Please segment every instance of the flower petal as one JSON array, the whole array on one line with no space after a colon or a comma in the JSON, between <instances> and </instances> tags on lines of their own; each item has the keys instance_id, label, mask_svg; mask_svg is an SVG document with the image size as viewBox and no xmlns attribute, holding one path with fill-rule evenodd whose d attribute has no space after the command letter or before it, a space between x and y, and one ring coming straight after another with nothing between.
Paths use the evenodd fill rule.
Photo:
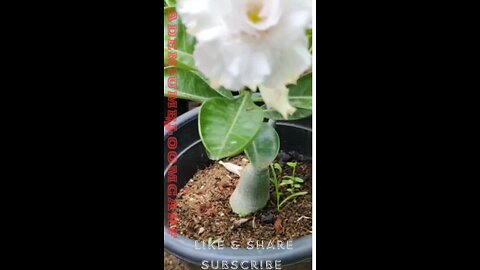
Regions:
<instances>
[{"instance_id":1,"label":"flower petal","mask_svg":"<svg viewBox=\"0 0 480 270\"><path fill-rule=\"evenodd\" d=\"M277 89L270 88L263 86L265 85L260 85L259 88L263 99L268 108L272 108L279 112L284 118L284 119L288 119L288 116L293 114L297 109L290 105L288 97L288 88L284 87Z\"/></svg>"},{"instance_id":2,"label":"flower petal","mask_svg":"<svg viewBox=\"0 0 480 270\"><path fill-rule=\"evenodd\" d=\"M308 49L308 41L305 32L311 24L312 16L312 0L178 0L177 9L190 33L196 37L198 42L195 49L194 56L197 67L209 80L211 85L216 88L222 86L230 90L237 91L246 87L254 91L262 84L267 96L272 97L268 106L282 111L285 116L294 109L288 102L288 90L285 85L295 83L298 79L311 65L311 55ZM284 109L280 109L279 104L288 106Z\"/></svg>"}]
</instances>

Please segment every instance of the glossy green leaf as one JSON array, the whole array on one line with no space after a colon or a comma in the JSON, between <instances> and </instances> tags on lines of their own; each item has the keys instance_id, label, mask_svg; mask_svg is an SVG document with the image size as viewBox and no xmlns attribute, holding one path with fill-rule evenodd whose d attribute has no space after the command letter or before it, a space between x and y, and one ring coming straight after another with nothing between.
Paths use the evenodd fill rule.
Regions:
<instances>
[{"instance_id":1,"label":"glossy green leaf","mask_svg":"<svg viewBox=\"0 0 480 270\"><path fill-rule=\"evenodd\" d=\"M284 119L282 115L275 110L269 109L266 108L266 105L262 105L262 109L264 109L265 117L269 119L276 120L296 120L306 118L311 116L312 114L312 110L306 109L297 108L294 114L288 117L288 119Z\"/></svg>"},{"instance_id":2,"label":"glossy green leaf","mask_svg":"<svg viewBox=\"0 0 480 270\"><path fill-rule=\"evenodd\" d=\"M243 94L240 98L231 100L223 98L215 98L207 100L201 107L199 115L199 128L200 136L210 158L216 160L241 153L250 142L252 142L262 127L263 119L263 111L253 103L250 94Z\"/></svg>"},{"instance_id":3,"label":"glossy green leaf","mask_svg":"<svg viewBox=\"0 0 480 270\"><path fill-rule=\"evenodd\" d=\"M264 122L259 133L256 137L245 149L245 153L252 164L257 168L267 168L275 159L278 154L280 147L280 140L278 135L274 128L270 125Z\"/></svg>"},{"instance_id":4,"label":"glossy green leaf","mask_svg":"<svg viewBox=\"0 0 480 270\"><path fill-rule=\"evenodd\" d=\"M289 88L289 100L292 106L303 109L312 110L312 73L309 73L298 80L296 85L291 85L287 88Z\"/></svg>"},{"instance_id":5,"label":"glossy green leaf","mask_svg":"<svg viewBox=\"0 0 480 270\"><path fill-rule=\"evenodd\" d=\"M211 88L216 91L221 95L227 98L232 99L234 98L232 91L230 91L222 87L221 87L218 89ZM204 80L205 83L209 84L208 80L202 73L197 70L192 70L192 73L196 74L197 76L203 80Z\"/></svg>"},{"instance_id":6,"label":"glossy green leaf","mask_svg":"<svg viewBox=\"0 0 480 270\"><path fill-rule=\"evenodd\" d=\"M187 70L177 69L177 81L178 87L177 92L178 98L190 100L200 102L204 102L211 98L217 98L222 96L209 86L203 79L199 78L196 74L192 72ZM169 89L168 84L168 71L175 67L169 67L164 69L164 96L167 97Z\"/></svg>"}]
</instances>

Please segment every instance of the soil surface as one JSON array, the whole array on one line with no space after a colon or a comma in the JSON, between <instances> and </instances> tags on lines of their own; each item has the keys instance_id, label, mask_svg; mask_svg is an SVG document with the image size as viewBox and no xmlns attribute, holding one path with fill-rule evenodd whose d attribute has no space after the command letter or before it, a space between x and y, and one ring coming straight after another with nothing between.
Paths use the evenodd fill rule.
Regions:
<instances>
[{"instance_id":1,"label":"soil surface","mask_svg":"<svg viewBox=\"0 0 480 270\"><path fill-rule=\"evenodd\" d=\"M178 232L185 237L195 240L200 240L205 242L221 240L225 246L235 245L246 248L250 241L264 241L266 247L269 241L282 241L293 240L312 233L312 164L302 156L294 153L285 153L281 152L276 161L282 165L283 173L277 173L277 178L288 175L292 176L292 169L284 163L288 161L298 161L295 175L305 180L302 186L298 191L308 191L307 195L297 197L295 202L290 201L277 212L275 186L271 184L270 200L265 208L242 219L230 209L229 198L239 180L239 176L230 172L217 162L206 168L197 172L184 188L180 191L177 198L178 206ZM249 162L243 155L222 161L233 163L243 167ZM284 194L288 194L284 185L281 190Z\"/></svg>"},{"instance_id":2,"label":"soil surface","mask_svg":"<svg viewBox=\"0 0 480 270\"><path fill-rule=\"evenodd\" d=\"M188 269L180 260L164 251L164 269L167 270L188 270Z\"/></svg>"}]
</instances>

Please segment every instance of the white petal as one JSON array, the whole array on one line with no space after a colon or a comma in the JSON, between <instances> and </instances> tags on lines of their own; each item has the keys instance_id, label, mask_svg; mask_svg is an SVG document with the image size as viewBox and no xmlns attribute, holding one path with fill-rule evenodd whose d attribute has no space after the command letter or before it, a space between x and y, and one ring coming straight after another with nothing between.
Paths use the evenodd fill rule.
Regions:
<instances>
[{"instance_id":1,"label":"white petal","mask_svg":"<svg viewBox=\"0 0 480 270\"><path fill-rule=\"evenodd\" d=\"M204 0L178 0L177 7L177 12L181 15L182 21L186 26L188 33L196 37L198 41L209 41L221 36L227 32L227 29L222 16L230 10L230 1Z\"/></svg>"},{"instance_id":2,"label":"white petal","mask_svg":"<svg viewBox=\"0 0 480 270\"><path fill-rule=\"evenodd\" d=\"M198 68L206 77L210 79L212 86L223 86L227 89L237 91L247 86L251 89L256 89L258 85L264 81L271 73L271 69L268 56L263 52L255 49L247 43L239 42L229 39L226 41L222 40L199 43L196 47L194 54L195 61Z\"/></svg>"},{"instance_id":3,"label":"white petal","mask_svg":"<svg viewBox=\"0 0 480 270\"><path fill-rule=\"evenodd\" d=\"M275 52L274 56L271 57L275 71L265 78L264 84L270 88L279 88L286 85L295 83L303 73L309 69L311 65L311 55L308 49L308 41L306 37L302 37L290 45L290 47Z\"/></svg>"},{"instance_id":4,"label":"white petal","mask_svg":"<svg viewBox=\"0 0 480 270\"><path fill-rule=\"evenodd\" d=\"M297 110L290 105L288 98L288 88L284 87L277 89L270 88L260 85L259 88L263 99L268 108L272 108L279 112L284 118L284 119L288 119L288 116L293 114Z\"/></svg>"}]
</instances>

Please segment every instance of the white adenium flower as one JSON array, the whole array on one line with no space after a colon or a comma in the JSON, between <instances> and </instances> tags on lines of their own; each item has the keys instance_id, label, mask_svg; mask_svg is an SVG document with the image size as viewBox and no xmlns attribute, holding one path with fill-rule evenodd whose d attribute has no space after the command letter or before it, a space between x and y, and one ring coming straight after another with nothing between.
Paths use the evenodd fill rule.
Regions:
<instances>
[{"instance_id":1,"label":"white adenium flower","mask_svg":"<svg viewBox=\"0 0 480 270\"><path fill-rule=\"evenodd\" d=\"M194 56L197 67L210 81L211 85L216 88L222 86L227 89L237 91L247 87L254 91L259 88L263 98L268 107L278 111L286 118L296 110L289 104L287 84L296 83L301 74L305 72L311 65L311 56L308 49L308 42L305 32L311 25L311 17L312 11L311 0L178 0L177 10L187 28L189 33L197 38L198 43L195 48Z\"/></svg>"}]
</instances>

